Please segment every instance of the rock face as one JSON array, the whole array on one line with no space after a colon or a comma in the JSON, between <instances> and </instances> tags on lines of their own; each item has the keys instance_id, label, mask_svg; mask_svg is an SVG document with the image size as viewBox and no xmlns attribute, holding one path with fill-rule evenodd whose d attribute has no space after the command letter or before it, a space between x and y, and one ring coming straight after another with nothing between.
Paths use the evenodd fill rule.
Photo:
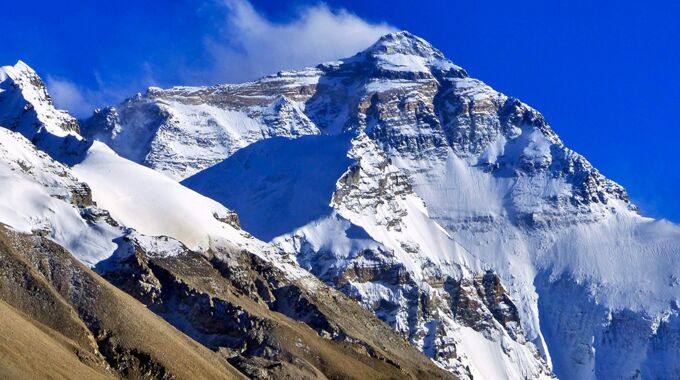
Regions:
<instances>
[{"instance_id":1,"label":"rock face","mask_svg":"<svg viewBox=\"0 0 680 380\"><path fill-rule=\"evenodd\" d=\"M427 42L406 32L387 34L368 49L349 58L298 71L282 72L250 83L192 88L152 89L116 107L118 114L135 113L135 117L102 124L96 116L82 124L84 133L111 143L118 152L135 151L129 158L159 170L238 212L244 228L295 256L299 265L356 299L442 365L462 377L511 378L549 375L548 364L562 378L621 378L678 376L677 367L666 358L680 347L672 337L678 296L680 226L639 216L623 188L600 173L585 158L566 147L538 111L516 99L497 92L445 58ZM260 110L273 108L285 99L291 112L273 112L270 118L263 117ZM150 146L119 137L143 133ZM206 133L224 132L224 138L202 138L197 129ZM162 130L170 122L176 132L168 137ZM190 122L171 115L197 115ZM619 332L633 328L635 340Z\"/></svg>"}]
</instances>

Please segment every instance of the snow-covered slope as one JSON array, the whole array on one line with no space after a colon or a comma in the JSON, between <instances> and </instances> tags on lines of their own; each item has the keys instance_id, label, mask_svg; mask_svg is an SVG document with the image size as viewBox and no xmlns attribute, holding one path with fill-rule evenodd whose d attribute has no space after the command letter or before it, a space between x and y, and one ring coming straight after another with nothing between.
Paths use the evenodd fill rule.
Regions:
<instances>
[{"instance_id":1,"label":"snow-covered slope","mask_svg":"<svg viewBox=\"0 0 680 380\"><path fill-rule=\"evenodd\" d=\"M87 264L92 265L110 255L117 247L112 241L121 234L118 228L106 222L106 218L94 217L102 213L92 204L89 187L75 178L66 167L53 160L46 154L37 150L28 140L18 133L0 127L0 186L3 190L3 200L0 204L0 222L21 232L45 235L73 252L77 252L79 259Z\"/></svg>"},{"instance_id":2,"label":"snow-covered slope","mask_svg":"<svg viewBox=\"0 0 680 380\"><path fill-rule=\"evenodd\" d=\"M112 109L99 112L84 124L84 133L111 143L116 152L179 179L197 173L183 183L238 211L256 235L297 253L298 263L357 299L439 362L464 377L534 377L547 372L525 341L532 342L562 378L673 378L680 373L676 360L680 345L674 337L678 321L680 226L639 216L622 187L605 177L584 158L566 147L538 111L472 78L426 42L406 32L390 34L354 57L299 71L281 73L245 84L195 88L151 89ZM293 111L266 118L258 110L271 109L284 100ZM321 134L298 140L265 140L273 136L295 137ZM143 135L147 144L120 137Z\"/></svg>"},{"instance_id":3,"label":"snow-covered slope","mask_svg":"<svg viewBox=\"0 0 680 380\"><path fill-rule=\"evenodd\" d=\"M113 219L142 235L135 234L135 239L142 244L151 237L150 246L159 248L161 256L173 251L172 246L178 241L193 251L204 252L212 248L235 247L246 249L284 269L291 278L298 278L310 275L298 267L296 263L280 255L278 250L255 238L249 233L239 228L237 215L219 203L183 186L177 182L160 173L119 156L108 147L100 142L94 142L84 155L81 161L72 168L74 175L79 179L89 185L92 190L92 198L97 205L107 210ZM172 239L166 244L157 240L167 241L166 236Z\"/></svg>"},{"instance_id":4,"label":"snow-covered slope","mask_svg":"<svg viewBox=\"0 0 680 380\"><path fill-rule=\"evenodd\" d=\"M223 235L235 228L221 221L228 218L229 212L223 206L188 189L159 173L118 156L104 144L95 141L81 162L73 167L73 173L92 188L94 202L109 211L114 219L144 234L154 236L169 236L177 239L192 249L201 251L209 248L210 236Z\"/></svg>"},{"instance_id":5,"label":"snow-covered slope","mask_svg":"<svg viewBox=\"0 0 680 380\"><path fill-rule=\"evenodd\" d=\"M174 239L197 251L205 251L213 244L253 248L255 252L277 260L296 277L304 273L298 268L290 268L261 242L239 228L236 215L218 203L183 186L164 175L121 157L102 143L89 141L80 136L74 119L64 111L56 110L38 75L22 61L13 66L4 66L0 71L0 177L6 201L0 202L0 222L22 232L31 232L45 235L66 248L80 260L91 266L111 256L118 249L122 238L133 238L138 241L148 241L152 247ZM159 254L166 251L164 246L159 248Z\"/></svg>"}]
</instances>

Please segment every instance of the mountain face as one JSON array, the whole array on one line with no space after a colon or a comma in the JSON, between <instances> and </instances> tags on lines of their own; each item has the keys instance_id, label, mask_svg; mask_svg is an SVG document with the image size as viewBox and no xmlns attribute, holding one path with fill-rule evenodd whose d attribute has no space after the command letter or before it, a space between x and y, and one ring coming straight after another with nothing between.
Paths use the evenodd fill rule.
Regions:
<instances>
[{"instance_id":1,"label":"mountain face","mask_svg":"<svg viewBox=\"0 0 680 380\"><path fill-rule=\"evenodd\" d=\"M249 83L203 87L152 88L80 122L54 106L40 77L23 62L0 68L0 178L4 196L0 204L0 331L0 377L44 377L54 373L66 378L463 378L507 379L528 378L680 378L680 289L680 226L640 216L623 187L605 177L583 157L567 148L538 111L477 81L425 41L407 32L391 33L355 56L302 70L281 72Z\"/></svg>"},{"instance_id":2,"label":"mountain face","mask_svg":"<svg viewBox=\"0 0 680 380\"><path fill-rule=\"evenodd\" d=\"M678 378L680 352L678 298L680 226L640 216L624 188L602 175L584 157L566 147L541 114L529 106L474 79L422 39L402 31L388 35L355 56L304 70L282 72L250 83L204 87L151 88L114 107L98 110L80 126L85 137L106 143L121 156L155 170L237 212L242 226L271 251L288 253L297 265L360 303L440 365L462 378L534 378L553 374L566 379L609 378Z\"/></svg>"},{"instance_id":3,"label":"mountain face","mask_svg":"<svg viewBox=\"0 0 680 380\"><path fill-rule=\"evenodd\" d=\"M121 157L103 143L82 137L67 112L56 110L36 73L23 63L0 68L0 183L4 192L0 207L0 302L4 332L0 341L0 377L127 378L453 378L452 374L437 367L406 340L350 298L319 281L278 248L259 240L240 228L238 215L223 206L185 187L165 175Z\"/></svg>"}]
</instances>

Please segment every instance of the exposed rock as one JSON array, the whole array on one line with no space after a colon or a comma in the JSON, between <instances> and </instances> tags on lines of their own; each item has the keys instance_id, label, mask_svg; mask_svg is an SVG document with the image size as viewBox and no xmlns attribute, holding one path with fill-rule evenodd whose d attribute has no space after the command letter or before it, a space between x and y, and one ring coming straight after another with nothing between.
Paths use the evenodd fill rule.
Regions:
<instances>
[{"instance_id":1,"label":"exposed rock","mask_svg":"<svg viewBox=\"0 0 680 380\"><path fill-rule=\"evenodd\" d=\"M309 378L339 375L349 378L371 377L446 378L447 374L430 364L389 329L368 313L359 309L347 319L348 306L353 302L339 294L331 295L335 303L341 298L343 307L331 313L322 284L316 285L317 291L311 293L306 289L311 285L296 284L272 265L250 253L238 250L223 250L211 252L206 256L186 250L177 256L160 257L145 251L134 239L129 239L131 252L122 253L103 263L97 269L104 277L142 302L150 309L199 342L226 357L232 365L250 376L258 378L275 378L282 376ZM347 359L357 367L350 370L335 365ZM392 346L385 345L376 336L392 341Z\"/></svg>"},{"instance_id":2,"label":"exposed rock","mask_svg":"<svg viewBox=\"0 0 680 380\"><path fill-rule=\"evenodd\" d=\"M62 248L49 240L40 237L15 233L2 227L0 233L0 305L10 305L31 321L12 333L16 339L3 342L3 347L20 351L25 344L33 346L50 345L55 347L55 359L50 355L43 355L39 349L27 354L33 356L28 362L4 361L0 365L0 373L9 372L21 377L61 375L68 378L82 376L90 378L156 378L161 379L199 377L216 379L239 378L244 377L216 354L196 343L170 326L131 298L115 288L81 264ZM48 333L39 341L26 342L22 340L31 325ZM63 368L58 358L69 361L71 367Z\"/></svg>"}]
</instances>

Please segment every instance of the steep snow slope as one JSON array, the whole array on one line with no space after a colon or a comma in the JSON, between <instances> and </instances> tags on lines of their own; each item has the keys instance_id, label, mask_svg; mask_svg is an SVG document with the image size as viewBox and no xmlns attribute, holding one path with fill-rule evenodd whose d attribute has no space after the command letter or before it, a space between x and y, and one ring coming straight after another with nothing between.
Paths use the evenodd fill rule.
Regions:
<instances>
[{"instance_id":1,"label":"steep snow slope","mask_svg":"<svg viewBox=\"0 0 680 380\"><path fill-rule=\"evenodd\" d=\"M678 319L680 226L639 216L622 187L605 177L583 157L567 148L538 111L475 80L426 42L406 32L387 35L366 50L350 58L295 72L284 72L246 84L196 88L154 89L118 106L118 112L141 112L131 123L119 118L102 122L97 114L84 125L85 133L111 139L120 134L148 131L154 147L132 144L139 152L136 161L180 178L226 159L183 182L233 208L255 224L259 213L269 216L268 223L255 226L255 233L275 244L297 253L298 262L324 280L358 299L438 362L462 376L537 376L545 371L524 341L533 342L561 378L592 378L677 377L679 371L671 358L680 348L674 333ZM228 111L248 115L282 96L295 105L295 116L282 115L274 121L249 116L249 127L223 140L190 138L170 139L159 132L168 118L146 124L135 121L151 119L136 103L165 108L168 114L215 114ZM346 152L336 152L337 145L297 151L298 141L250 143L272 136L262 132L275 125L296 125L300 119L309 127L277 135L289 137L320 133L319 143L349 134L353 138ZM214 117L201 121L177 121L173 126L181 131L213 129ZM307 219L293 221L276 212L282 196L295 200L290 207ZM269 165L263 156L288 149L305 157ZM474 352L504 353L492 367ZM209 147L215 154L205 161L196 145ZM352 160L335 182L332 177L348 159ZM319 167L331 169L311 185ZM285 177L290 173L301 173L302 182ZM224 129L239 128L247 124L240 121ZM222 147L246 147L237 153ZM240 186L251 191L245 195L235 190ZM157 157L177 157L177 163ZM169 100L183 105L175 110Z\"/></svg>"},{"instance_id":2,"label":"steep snow slope","mask_svg":"<svg viewBox=\"0 0 680 380\"><path fill-rule=\"evenodd\" d=\"M76 179L67 168L36 149L31 143L18 133L0 127L0 186L3 190L3 202L0 202L0 223L13 227L16 231L45 235L72 251L77 253L80 260L87 264L92 265L110 255L116 247L112 240L120 235L120 229L106 222L105 218L94 218L99 212L91 203L89 187Z\"/></svg>"},{"instance_id":3,"label":"steep snow slope","mask_svg":"<svg viewBox=\"0 0 680 380\"><path fill-rule=\"evenodd\" d=\"M73 173L81 180L89 184L93 192L93 200L110 212L112 217L125 225L133 228L143 234L154 236L170 236L179 240L192 249L197 250L208 249L210 236L224 235L226 230L236 230L222 221L230 214L223 206L184 187L157 172L129 161L118 156L104 144L95 142L81 162L73 167Z\"/></svg>"}]
</instances>

